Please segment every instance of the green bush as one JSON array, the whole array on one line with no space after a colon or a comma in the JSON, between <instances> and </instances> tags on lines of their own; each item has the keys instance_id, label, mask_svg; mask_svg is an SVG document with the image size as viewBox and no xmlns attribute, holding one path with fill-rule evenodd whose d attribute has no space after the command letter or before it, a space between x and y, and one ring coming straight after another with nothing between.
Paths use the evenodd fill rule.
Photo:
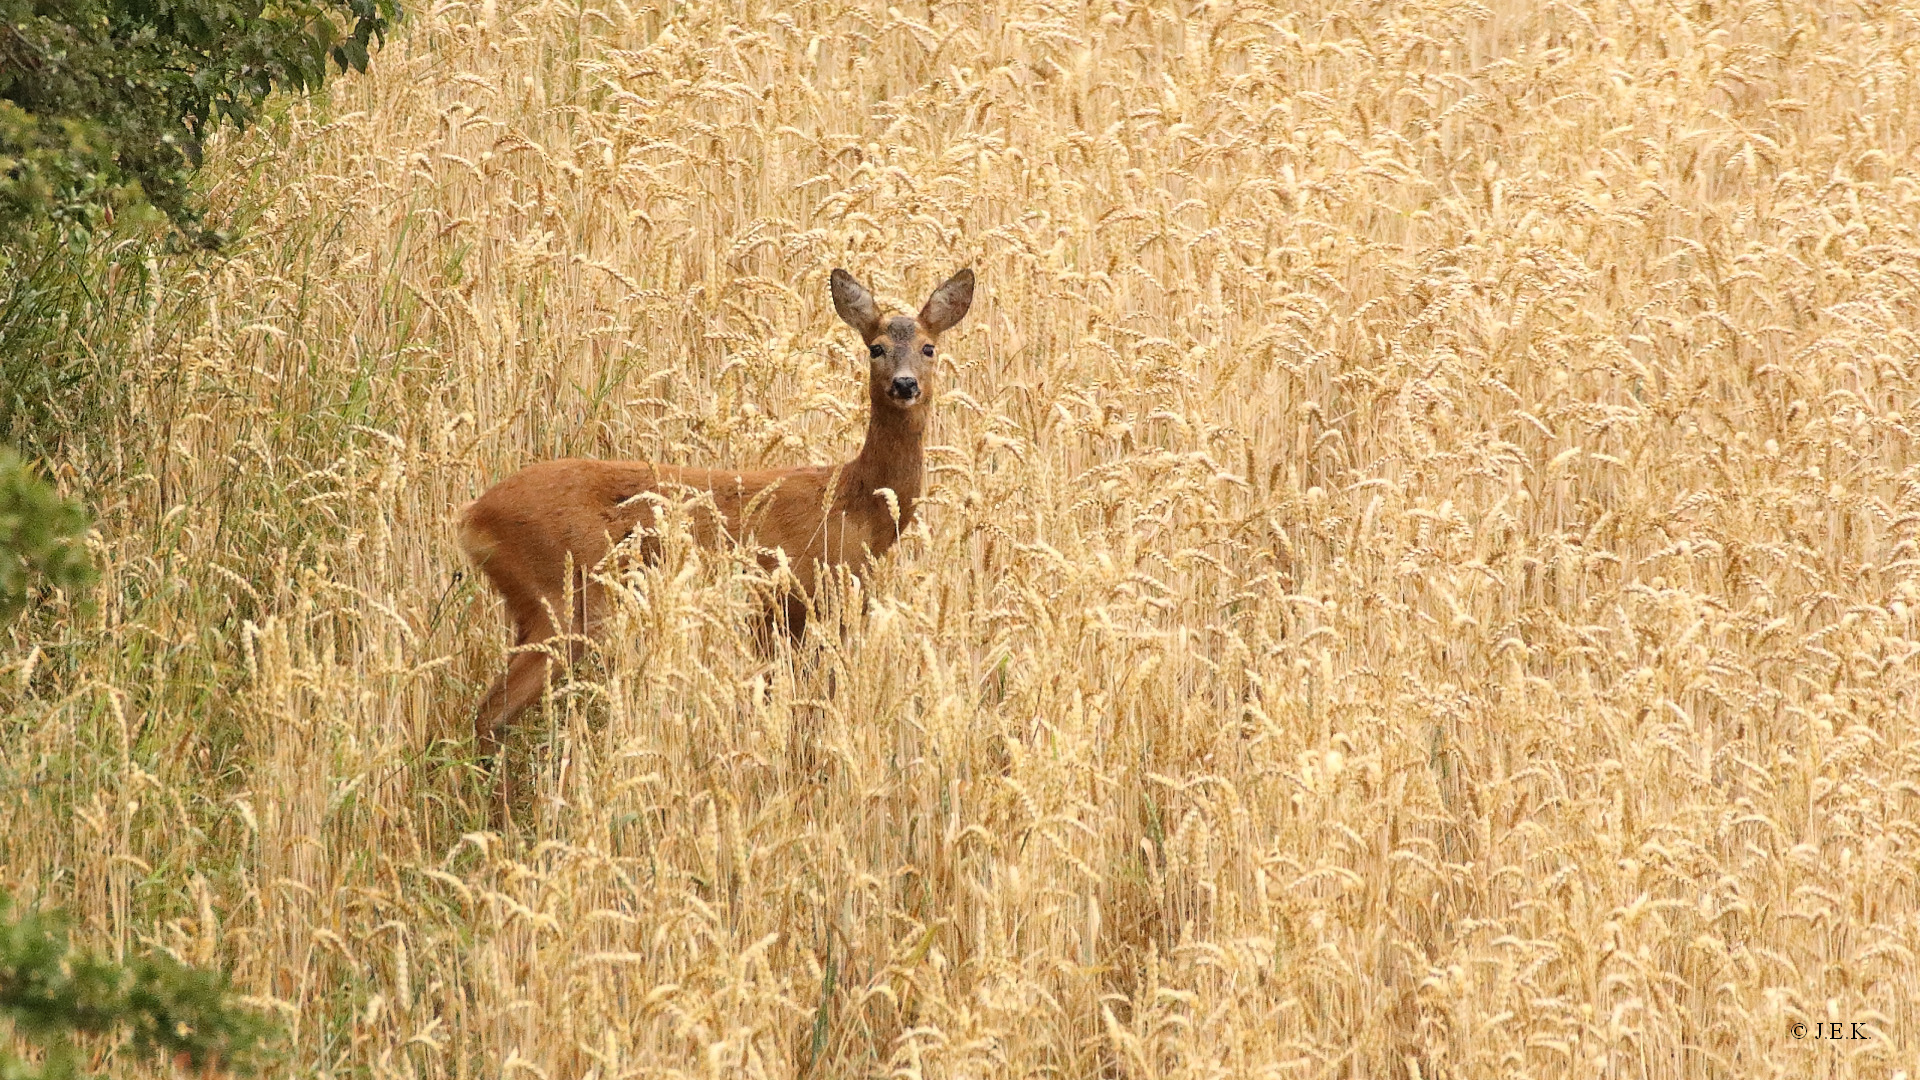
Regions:
<instances>
[{"instance_id":1,"label":"green bush","mask_svg":"<svg viewBox=\"0 0 1920 1080\"><path fill-rule=\"evenodd\" d=\"M329 55L341 69L365 70L370 46L399 14L391 0L0 0L0 240L51 219L66 232L90 232L119 211L155 208L184 227L200 217L189 183L202 161L202 143L223 123L243 128L254 119L263 100L276 90L308 91L324 84Z\"/></svg>"},{"instance_id":2,"label":"green bush","mask_svg":"<svg viewBox=\"0 0 1920 1080\"><path fill-rule=\"evenodd\" d=\"M11 450L0 449L0 623L11 619L24 607L36 586L58 588L75 594L93 583L95 572L81 542L90 523L84 507L59 495Z\"/></svg>"},{"instance_id":3,"label":"green bush","mask_svg":"<svg viewBox=\"0 0 1920 1080\"><path fill-rule=\"evenodd\" d=\"M224 125L244 130L275 91L309 92L323 87L331 64L341 71L366 69L369 50L400 16L396 0L0 0L0 440L38 459L67 457L111 443L129 410L125 358L142 315L153 253L221 247L225 239L203 227L204 209L192 186L206 140Z\"/></svg>"},{"instance_id":4,"label":"green bush","mask_svg":"<svg viewBox=\"0 0 1920 1080\"><path fill-rule=\"evenodd\" d=\"M144 1060L184 1063L198 1070L213 1065L244 1074L256 1069L274 1027L265 1017L235 1004L227 976L199 970L157 953L120 964L71 946L61 918L37 912L15 913L11 898L0 891L0 1016L11 1021L16 1036L41 1049L39 1065L24 1059L0 1042L0 1080L66 1080L79 1074L74 1036L103 1037L125 1032L128 1049Z\"/></svg>"}]
</instances>

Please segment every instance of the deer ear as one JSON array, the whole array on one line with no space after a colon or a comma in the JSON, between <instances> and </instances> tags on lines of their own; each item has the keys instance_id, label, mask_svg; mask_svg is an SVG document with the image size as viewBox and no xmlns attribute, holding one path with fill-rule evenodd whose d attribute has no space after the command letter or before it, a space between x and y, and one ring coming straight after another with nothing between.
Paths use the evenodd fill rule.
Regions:
<instances>
[{"instance_id":1,"label":"deer ear","mask_svg":"<svg viewBox=\"0 0 1920 1080\"><path fill-rule=\"evenodd\" d=\"M973 300L974 274L969 267L961 270L934 291L919 314L918 318L930 335L937 336L958 323L967 313Z\"/></svg>"},{"instance_id":2,"label":"deer ear","mask_svg":"<svg viewBox=\"0 0 1920 1080\"><path fill-rule=\"evenodd\" d=\"M868 290L843 269L835 268L830 275L830 289L835 309L841 318L861 335L864 343L878 337L879 319L873 296Z\"/></svg>"}]
</instances>

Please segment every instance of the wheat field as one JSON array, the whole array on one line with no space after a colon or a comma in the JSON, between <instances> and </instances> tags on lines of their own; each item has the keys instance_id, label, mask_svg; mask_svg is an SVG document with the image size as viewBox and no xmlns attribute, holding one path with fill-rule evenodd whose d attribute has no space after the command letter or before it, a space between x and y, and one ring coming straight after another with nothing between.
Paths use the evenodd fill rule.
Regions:
<instances>
[{"instance_id":1,"label":"wheat field","mask_svg":"<svg viewBox=\"0 0 1920 1080\"><path fill-rule=\"evenodd\" d=\"M420 5L370 68L211 154L210 200L241 239L218 259L156 263L129 388L138 408L108 449L65 463L62 482L97 491L95 607L50 606L11 632L0 683L0 886L71 911L84 941L220 965L286 1028L284 1075L386 1078L925 1077L1904 1077L1920 1058L1920 81L1920 8L1865 2L1049 0L485 1ZM514 739L532 793L514 831L490 833L469 718L508 645L502 609L460 562L450 523L460 505L520 465L566 453L732 467L834 462L856 450L864 423L862 344L833 317L826 276L843 265L904 311L961 265L981 275L972 314L943 340L922 520L820 633L769 658L753 647L745 556L672 546L621 593L615 632Z\"/></svg>"}]
</instances>

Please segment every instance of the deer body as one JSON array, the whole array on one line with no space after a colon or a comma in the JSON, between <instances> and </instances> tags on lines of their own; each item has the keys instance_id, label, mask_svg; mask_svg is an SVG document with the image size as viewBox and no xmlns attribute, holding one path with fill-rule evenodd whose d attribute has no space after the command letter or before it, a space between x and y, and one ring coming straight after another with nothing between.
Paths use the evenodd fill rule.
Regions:
<instances>
[{"instance_id":1,"label":"deer body","mask_svg":"<svg viewBox=\"0 0 1920 1080\"><path fill-rule=\"evenodd\" d=\"M658 541L645 534L656 513L652 494L676 501L698 493L691 520L694 541L712 549L737 541L762 549L761 563L771 569L783 553L793 574L794 594L785 598L783 620L791 634L802 633L806 606L822 566L843 566L859 576L910 525L924 482L923 442L934 341L970 307L973 275L965 269L936 290L918 316L880 320L869 291L839 269L831 276L835 309L865 340L871 360L867 437L858 455L843 465L744 471L678 467L645 462L561 459L528 466L490 489L461 511L459 546L505 600L516 646L536 646L563 632L571 638L562 660L578 659L582 639L597 634L608 599L592 573L618 542L641 530L636 554L649 562L658 556ZM511 790L507 771L497 759L501 732L538 700L555 658L549 649L518 650L482 700L474 720L481 752L496 759L495 818L503 818Z\"/></svg>"}]
</instances>

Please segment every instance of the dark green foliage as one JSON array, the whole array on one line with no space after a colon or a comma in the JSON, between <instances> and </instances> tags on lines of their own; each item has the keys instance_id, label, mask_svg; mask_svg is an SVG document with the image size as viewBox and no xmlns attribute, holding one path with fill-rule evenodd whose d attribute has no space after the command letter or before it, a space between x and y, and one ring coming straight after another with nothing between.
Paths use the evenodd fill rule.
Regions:
<instances>
[{"instance_id":1,"label":"dark green foliage","mask_svg":"<svg viewBox=\"0 0 1920 1080\"><path fill-rule=\"evenodd\" d=\"M202 160L202 145L221 125L248 126L274 91L312 91L322 86L330 68L365 70L369 52L400 15L396 0L0 0L0 445L12 444L33 458L74 458L107 442L128 410L122 356L150 298L144 287L155 252L221 247L224 237L201 228L202 207L190 183Z\"/></svg>"},{"instance_id":2,"label":"dark green foliage","mask_svg":"<svg viewBox=\"0 0 1920 1080\"><path fill-rule=\"evenodd\" d=\"M244 127L254 119L263 100L275 90L309 91L323 85L329 58L341 69L365 70L369 50L399 14L394 0L0 0L0 243L15 244L18 230L51 220L65 233L93 231L116 212L151 205L184 227L199 219L188 181L201 162L201 145L222 122Z\"/></svg>"},{"instance_id":3,"label":"dark green foliage","mask_svg":"<svg viewBox=\"0 0 1920 1080\"><path fill-rule=\"evenodd\" d=\"M234 1004L227 976L198 970L158 953L120 964L70 946L64 924L56 917L32 911L15 914L9 897L0 892L0 1016L12 1021L16 1034L44 1051L39 1065L20 1059L0 1043L0 1080L66 1080L79 1074L72 1037L128 1033L128 1048L142 1059L186 1064L198 1070L214 1064L239 1073L250 1073L259 1063L272 1027L266 1018Z\"/></svg>"},{"instance_id":4,"label":"dark green foliage","mask_svg":"<svg viewBox=\"0 0 1920 1080\"><path fill-rule=\"evenodd\" d=\"M0 622L13 618L24 606L36 585L77 592L92 584L95 574L81 541L90 523L82 505L62 498L11 451L0 449Z\"/></svg>"}]
</instances>

